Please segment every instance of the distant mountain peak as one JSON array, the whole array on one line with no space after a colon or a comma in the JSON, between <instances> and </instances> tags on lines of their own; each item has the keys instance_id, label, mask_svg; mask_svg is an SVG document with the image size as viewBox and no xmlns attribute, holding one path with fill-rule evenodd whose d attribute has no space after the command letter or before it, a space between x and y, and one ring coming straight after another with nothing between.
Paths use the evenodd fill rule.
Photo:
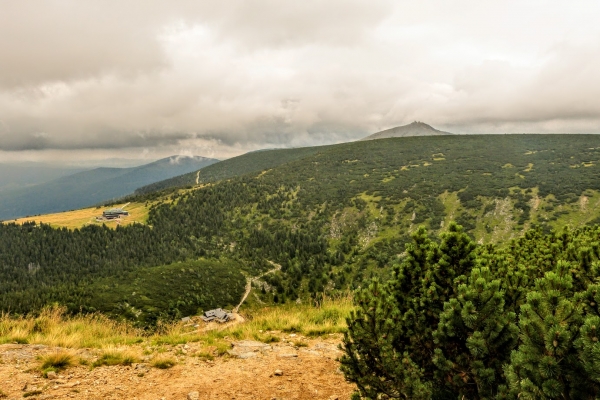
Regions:
<instances>
[{"instance_id":1,"label":"distant mountain peak","mask_svg":"<svg viewBox=\"0 0 600 400\"><path fill-rule=\"evenodd\" d=\"M396 127L378 132L377 132L360 140L369 140L386 138L397 137L426 136L448 135L452 135L452 133L440 131L425 123L420 121L415 121L407 125Z\"/></svg>"}]
</instances>

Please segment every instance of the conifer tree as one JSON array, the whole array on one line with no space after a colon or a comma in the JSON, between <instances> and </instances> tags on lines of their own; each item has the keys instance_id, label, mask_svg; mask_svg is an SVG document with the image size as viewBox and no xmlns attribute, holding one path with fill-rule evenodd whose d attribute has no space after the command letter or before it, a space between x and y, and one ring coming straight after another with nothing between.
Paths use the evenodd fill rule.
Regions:
<instances>
[{"instance_id":1,"label":"conifer tree","mask_svg":"<svg viewBox=\"0 0 600 400\"><path fill-rule=\"evenodd\" d=\"M582 311L576 295L572 295L573 282L569 270L569 264L561 261L555 271L547 272L544 277L536 282L536 289L528 294L526 303L522 306L519 321L521 336L521 344L511 355L511 361L505 370L512 395L520 399L594 399L599 393L599 386L587 377L586 371L581 361L575 344L582 324Z\"/></svg>"},{"instance_id":2,"label":"conifer tree","mask_svg":"<svg viewBox=\"0 0 600 400\"><path fill-rule=\"evenodd\" d=\"M579 356L579 358L589 379L597 383L600 383L600 321L600 307L598 302L600 301L600 284L590 284L584 292L580 293L580 297L585 318L579 332L579 336L575 343Z\"/></svg>"},{"instance_id":3,"label":"conifer tree","mask_svg":"<svg viewBox=\"0 0 600 400\"><path fill-rule=\"evenodd\" d=\"M393 276L390 282L384 285L375 280L367 289L357 292L355 299L356 309L347 320L348 328L343 341L344 354L341 359L341 368L348 380L356 384L361 396L374 399L383 393L391 398L426 399L431 397L431 385L424 376L422 349L415 348L414 341L420 339L422 326L418 320L424 315L420 312L418 300L421 293L421 284L427 269L432 245L424 228L420 228L413 236L413 243L407 246L407 256L402 264L394 268Z\"/></svg>"},{"instance_id":4,"label":"conifer tree","mask_svg":"<svg viewBox=\"0 0 600 400\"><path fill-rule=\"evenodd\" d=\"M504 294L500 289L500 279L493 280L489 268L473 268L467 282L458 286L458 296L445 303L434 338L437 346L435 352L434 363L439 369L436 374L438 382L444 382L459 398L478 399L491 399L498 393L505 381L502 370L503 364L508 361L510 351L515 347L518 337L518 329L515 322L515 313L504 310Z\"/></svg>"},{"instance_id":5,"label":"conifer tree","mask_svg":"<svg viewBox=\"0 0 600 400\"><path fill-rule=\"evenodd\" d=\"M455 278L469 272L475 262L473 251L475 246L459 225L451 224L448 232L441 235L441 242L438 246L428 238L424 228L420 228L413 236L413 243L407 246L407 256L400 265L394 268L392 279L383 285L376 281L367 289L356 295L357 310L348 319L348 329L343 342L344 355L341 360L346 379L356 383L362 396L375 399L381 393L393 398L428 398L432 396L438 398L452 395L442 385L434 385L436 367L433 362L435 347L433 334L437 327L444 302L456 293L458 282Z\"/></svg>"},{"instance_id":6,"label":"conifer tree","mask_svg":"<svg viewBox=\"0 0 600 400\"><path fill-rule=\"evenodd\" d=\"M600 344L599 340L600 332L600 317L596 316L588 316L585 320L580 330L579 338L575 341L575 345L578 351L579 359L588 378L598 384L600 384Z\"/></svg>"}]
</instances>

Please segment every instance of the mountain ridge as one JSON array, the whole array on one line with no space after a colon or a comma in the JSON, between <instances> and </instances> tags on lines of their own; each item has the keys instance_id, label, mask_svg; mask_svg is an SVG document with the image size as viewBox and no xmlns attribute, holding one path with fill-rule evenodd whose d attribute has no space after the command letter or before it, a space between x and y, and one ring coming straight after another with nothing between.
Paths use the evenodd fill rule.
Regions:
<instances>
[{"instance_id":1,"label":"mountain ridge","mask_svg":"<svg viewBox=\"0 0 600 400\"><path fill-rule=\"evenodd\" d=\"M220 161L215 159L197 156L172 156L140 166L127 168L101 167L79 172L36 185L16 190L0 192L0 220L12 219L25 216L65 211L94 205L133 193L135 189L142 186L200 169Z\"/></svg>"},{"instance_id":2,"label":"mountain ridge","mask_svg":"<svg viewBox=\"0 0 600 400\"><path fill-rule=\"evenodd\" d=\"M423 122L415 121L409 124L388 129L374 133L364 138L360 139L361 141L397 137L429 136L453 135L453 133L438 130Z\"/></svg>"}]
</instances>

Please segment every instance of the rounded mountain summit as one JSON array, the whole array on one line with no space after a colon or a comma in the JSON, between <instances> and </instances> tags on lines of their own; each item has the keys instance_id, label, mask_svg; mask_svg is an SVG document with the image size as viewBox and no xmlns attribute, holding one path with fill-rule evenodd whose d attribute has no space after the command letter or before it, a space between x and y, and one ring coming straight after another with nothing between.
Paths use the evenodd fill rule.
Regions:
<instances>
[{"instance_id":1,"label":"rounded mountain summit","mask_svg":"<svg viewBox=\"0 0 600 400\"><path fill-rule=\"evenodd\" d=\"M378 132L359 140L368 140L398 137L425 136L453 135L451 133L438 130L423 122L416 121L407 125L396 127Z\"/></svg>"}]
</instances>

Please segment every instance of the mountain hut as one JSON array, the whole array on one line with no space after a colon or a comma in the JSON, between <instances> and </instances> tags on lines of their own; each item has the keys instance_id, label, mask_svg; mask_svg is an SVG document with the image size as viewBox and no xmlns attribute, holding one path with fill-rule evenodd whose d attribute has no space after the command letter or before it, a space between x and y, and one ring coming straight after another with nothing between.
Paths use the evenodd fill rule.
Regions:
<instances>
[{"instance_id":1,"label":"mountain hut","mask_svg":"<svg viewBox=\"0 0 600 400\"><path fill-rule=\"evenodd\" d=\"M127 216L129 215L128 211L126 211L121 208L113 208L103 212L103 217L108 220L121 218L119 217L123 216Z\"/></svg>"}]
</instances>

